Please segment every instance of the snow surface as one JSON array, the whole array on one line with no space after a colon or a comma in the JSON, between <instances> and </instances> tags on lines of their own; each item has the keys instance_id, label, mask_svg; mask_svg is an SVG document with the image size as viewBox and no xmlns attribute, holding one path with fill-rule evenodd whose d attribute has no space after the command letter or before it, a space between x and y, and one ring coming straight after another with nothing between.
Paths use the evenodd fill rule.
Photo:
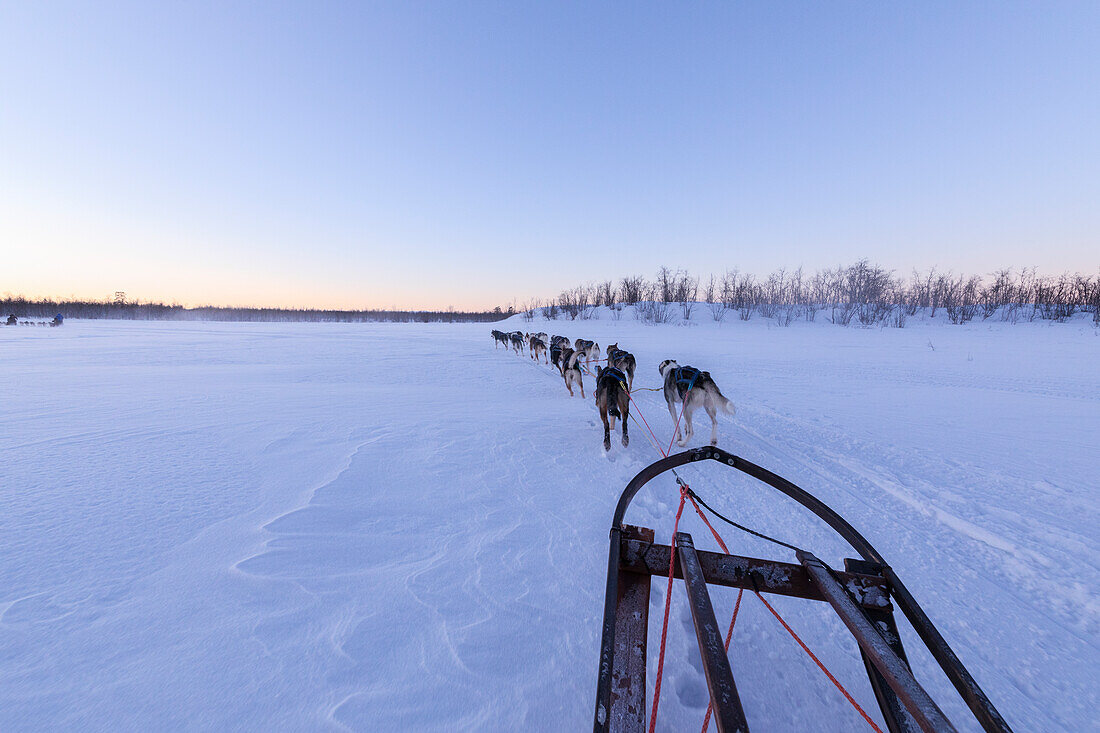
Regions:
<instances>
[{"instance_id":1,"label":"snow surface","mask_svg":"<svg viewBox=\"0 0 1100 733\"><path fill-rule=\"evenodd\" d=\"M657 362L668 357L709 370L737 408L736 418L720 417L720 445L794 481L836 508L882 551L1016 730L1096 730L1100 648L1098 481L1100 464L1100 337L1088 323L953 326L914 319L906 329L839 328L825 323L712 322L705 312L690 326L651 326L605 315L601 320L468 325L252 324L67 321L60 329L0 328L0 730L323 729L386 730L581 730L592 724L608 530L614 503L627 480L657 455L633 424L631 447L601 451L602 430L591 399L570 398L555 371L493 346L490 328L529 329L619 343L639 359L635 386L658 386ZM746 596L730 652L740 693L753 730L861 730L866 726L756 599ZM758 529L805 546L836 567L852 552L808 513L744 475L710 464L685 468L685 478L713 505ZM707 696L681 585L676 585L659 730L696 729ZM774 605L876 718L878 713L852 638L825 605L776 596ZM918 677L962 730L978 729L956 693L903 621L902 635ZM671 480L658 480L634 502L627 519L669 537L677 493ZM731 530L724 533L734 552L790 561L787 551ZM640 408L664 442L673 429L659 394L638 392ZM703 550L715 545L696 517L685 515L683 527ZM651 641L658 635L664 583L653 584ZM728 618L735 594L718 588L715 609ZM709 422L699 413L694 446L709 438Z\"/></svg>"}]
</instances>

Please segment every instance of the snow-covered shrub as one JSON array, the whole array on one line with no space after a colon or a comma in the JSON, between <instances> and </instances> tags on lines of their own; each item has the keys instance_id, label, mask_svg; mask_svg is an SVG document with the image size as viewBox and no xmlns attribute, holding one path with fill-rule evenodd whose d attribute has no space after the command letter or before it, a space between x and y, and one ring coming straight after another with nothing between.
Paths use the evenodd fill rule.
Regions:
<instances>
[{"instance_id":1,"label":"snow-covered shrub","mask_svg":"<svg viewBox=\"0 0 1100 733\"><path fill-rule=\"evenodd\" d=\"M635 318L646 323L661 324L674 322L675 318L672 304L655 300L647 300L636 303L635 310Z\"/></svg>"}]
</instances>

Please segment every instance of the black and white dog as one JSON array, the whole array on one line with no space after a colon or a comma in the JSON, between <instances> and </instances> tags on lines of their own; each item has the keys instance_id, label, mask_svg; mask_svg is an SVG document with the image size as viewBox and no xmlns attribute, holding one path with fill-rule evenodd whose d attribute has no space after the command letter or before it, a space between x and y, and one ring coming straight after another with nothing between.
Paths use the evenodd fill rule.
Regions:
<instances>
[{"instance_id":1,"label":"black and white dog","mask_svg":"<svg viewBox=\"0 0 1100 733\"><path fill-rule=\"evenodd\" d=\"M682 367L672 360L664 360L659 366L659 370L664 379L663 391L667 406L676 429L677 444L683 447L693 435L692 414L700 406L704 407L712 422L710 445L717 445L717 411L720 409L730 416L735 414L734 406L721 392L709 373L689 366ZM685 429L683 433L679 430L677 413L673 404L678 402L683 403L682 413Z\"/></svg>"},{"instance_id":2,"label":"black and white dog","mask_svg":"<svg viewBox=\"0 0 1100 733\"><path fill-rule=\"evenodd\" d=\"M577 339L574 343L576 351L582 356L586 369L592 361L599 361L601 354L600 346L592 340Z\"/></svg>"},{"instance_id":3,"label":"black and white dog","mask_svg":"<svg viewBox=\"0 0 1100 733\"><path fill-rule=\"evenodd\" d=\"M537 362L539 361L539 357L541 354L545 359L547 348L545 342L536 335L532 334L529 339L529 345L531 358ZM549 359L547 358L546 363L549 364Z\"/></svg>"},{"instance_id":4,"label":"black and white dog","mask_svg":"<svg viewBox=\"0 0 1100 733\"><path fill-rule=\"evenodd\" d=\"M572 385L575 380L580 388L582 398L585 397L582 376L582 370L578 362L579 353L568 347L563 347L560 358L562 375L570 395L574 396Z\"/></svg>"},{"instance_id":5,"label":"black and white dog","mask_svg":"<svg viewBox=\"0 0 1100 733\"><path fill-rule=\"evenodd\" d=\"M552 344L549 349L549 355L550 363L556 366L564 379L564 361L562 357L564 350L562 344Z\"/></svg>"},{"instance_id":6,"label":"black and white dog","mask_svg":"<svg viewBox=\"0 0 1100 733\"><path fill-rule=\"evenodd\" d=\"M570 339L559 335L555 335L551 337L550 342L549 342L551 346L568 347L572 346Z\"/></svg>"},{"instance_id":7,"label":"black and white dog","mask_svg":"<svg viewBox=\"0 0 1100 733\"><path fill-rule=\"evenodd\" d=\"M494 347L496 348L502 343L507 349L509 345L509 339L508 335L498 330L493 329L491 333L494 340Z\"/></svg>"},{"instance_id":8,"label":"black and white dog","mask_svg":"<svg viewBox=\"0 0 1100 733\"><path fill-rule=\"evenodd\" d=\"M607 363L608 367L613 367L623 372L627 378L628 389L632 389L632 384L633 378L636 368L636 361L634 356L625 350L619 349L617 343L608 346L607 351Z\"/></svg>"},{"instance_id":9,"label":"black and white dog","mask_svg":"<svg viewBox=\"0 0 1100 733\"><path fill-rule=\"evenodd\" d=\"M523 332L518 331L508 334L513 348L517 354L523 354L524 342L525 338Z\"/></svg>"},{"instance_id":10,"label":"black and white dog","mask_svg":"<svg viewBox=\"0 0 1100 733\"><path fill-rule=\"evenodd\" d=\"M611 448L610 435L617 417L621 419L622 445L627 448L629 441L628 428L629 406L629 389L627 385L626 376L622 371L614 367L601 368L597 366L597 378L595 399L604 427L603 447L606 452Z\"/></svg>"}]
</instances>

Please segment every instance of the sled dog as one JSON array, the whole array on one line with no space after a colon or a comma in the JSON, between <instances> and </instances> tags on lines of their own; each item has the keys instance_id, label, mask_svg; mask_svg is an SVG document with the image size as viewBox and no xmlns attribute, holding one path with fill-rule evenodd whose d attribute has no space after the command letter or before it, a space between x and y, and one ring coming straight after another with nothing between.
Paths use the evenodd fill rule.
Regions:
<instances>
[{"instance_id":1,"label":"sled dog","mask_svg":"<svg viewBox=\"0 0 1100 733\"><path fill-rule=\"evenodd\" d=\"M625 448L629 443L628 427L629 407L629 393L625 373L614 367L601 368L597 366L597 379L595 398L604 427L603 447L605 451L609 451L611 446L610 436L617 416L621 420L622 444Z\"/></svg>"},{"instance_id":2,"label":"sled dog","mask_svg":"<svg viewBox=\"0 0 1100 733\"><path fill-rule=\"evenodd\" d=\"M582 398L585 397L582 376L582 371L578 361L579 353L565 346L562 350L561 358L563 379L571 396L574 395L572 387L574 380L580 388Z\"/></svg>"},{"instance_id":3,"label":"sled dog","mask_svg":"<svg viewBox=\"0 0 1100 733\"><path fill-rule=\"evenodd\" d=\"M530 352L531 358L538 363L540 355L546 359L547 348L545 342L536 336L532 335L529 342ZM547 358L545 363L549 364L549 359Z\"/></svg>"},{"instance_id":4,"label":"sled dog","mask_svg":"<svg viewBox=\"0 0 1100 733\"><path fill-rule=\"evenodd\" d=\"M626 375L628 390L632 389L632 382L636 367L636 361L634 356L625 350L619 349L617 343L608 346L606 351L607 357L607 365L618 369Z\"/></svg>"},{"instance_id":5,"label":"sled dog","mask_svg":"<svg viewBox=\"0 0 1100 733\"><path fill-rule=\"evenodd\" d=\"M563 347L559 344L554 344L549 349L549 355L550 363L556 366L564 379L564 368L565 364L562 358L563 354Z\"/></svg>"},{"instance_id":6,"label":"sled dog","mask_svg":"<svg viewBox=\"0 0 1100 733\"><path fill-rule=\"evenodd\" d=\"M518 331L508 334L513 348L517 354L522 354L524 349L524 334Z\"/></svg>"},{"instance_id":7,"label":"sled dog","mask_svg":"<svg viewBox=\"0 0 1100 733\"><path fill-rule=\"evenodd\" d=\"M601 354L600 346L592 340L577 339L574 343L576 351L581 354L581 358L583 358L586 369L592 361L599 361Z\"/></svg>"},{"instance_id":8,"label":"sled dog","mask_svg":"<svg viewBox=\"0 0 1100 733\"><path fill-rule=\"evenodd\" d=\"M717 413L719 409L731 416L735 414L734 406L721 392L709 373L689 366L680 366L673 360L664 360L658 367L664 381L663 392L670 415L675 425L677 445L684 447L693 435L692 413L700 406L704 407L712 422L710 445L717 445ZM685 428L682 434L677 424L679 419L674 405L679 402L683 403L682 418Z\"/></svg>"}]
</instances>

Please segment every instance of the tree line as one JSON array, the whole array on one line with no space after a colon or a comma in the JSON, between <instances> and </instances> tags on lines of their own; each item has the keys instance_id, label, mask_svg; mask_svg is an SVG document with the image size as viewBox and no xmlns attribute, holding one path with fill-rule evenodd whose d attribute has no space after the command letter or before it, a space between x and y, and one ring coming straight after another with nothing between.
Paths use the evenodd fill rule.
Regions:
<instances>
[{"instance_id":1,"label":"tree line","mask_svg":"<svg viewBox=\"0 0 1100 733\"><path fill-rule=\"evenodd\" d=\"M652 281L640 275L582 285L564 291L556 298L542 301L535 299L520 307L525 319L532 320L539 315L549 320L597 318L600 305L609 308L613 318L621 318L626 306L632 306L635 319L658 324L690 319L697 307L704 307L715 321L720 322L732 314L745 322L758 315L786 326L798 319L815 321L819 314L833 324L890 325L903 328L907 319L922 311L934 318L941 312L951 323L960 324L979 318L1012 322L1042 320L1064 322L1078 312L1091 313L1093 321L1100 325L1100 277L1069 273L1056 276L1039 276L1035 268L1001 269L986 276L955 274L934 269L903 277L862 259L854 264L807 273L801 269L779 269L763 278L734 269L702 279L685 271L661 267Z\"/></svg>"},{"instance_id":2,"label":"tree line","mask_svg":"<svg viewBox=\"0 0 1100 733\"><path fill-rule=\"evenodd\" d=\"M67 318L184 321L203 321L278 322L292 321L357 323L363 322L490 322L502 320L515 312L513 308L503 309L498 307L490 311L457 311L452 308L440 311L416 310L345 310L202 306L190 308L177 304L106 299L102 301L69 299L29 299L22 296L7 295L0 300L0 312L4 315L12 314L21 318L49 318L60 312Z\"/></svg>"}]
</instances>

